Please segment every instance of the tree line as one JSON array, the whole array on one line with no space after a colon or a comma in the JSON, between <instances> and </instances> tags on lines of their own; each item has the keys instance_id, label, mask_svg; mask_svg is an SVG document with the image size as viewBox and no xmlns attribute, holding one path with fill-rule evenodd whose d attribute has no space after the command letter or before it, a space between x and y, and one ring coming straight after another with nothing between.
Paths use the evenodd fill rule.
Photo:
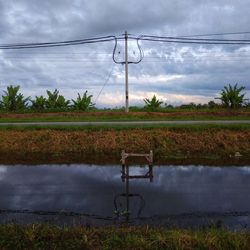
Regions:
<instances>
[{"instance_id":1,"label":"tree line","mask_svg":"<svg viewBox=\"0 0 250 250\"><path fill-rule=\"evenodd\" d=\"M20 91L20 87L18 84L17 86L9 85L0 99L0 110L7 111L18 111L31 110L38 111L63 110L67 111L70 110L87 111L93 109L95 109L95 105L92 101L93 96L88 94L88 91L86 91L81 95L79 92L76 99L67 100L64 96L59 94L59 90L56 89L53 91L46 90L47 96L37 96L33 99L30 97L25 97ZM233 85L229 84L222 89L220 93L220 97L214 99L218 99L222 102L220 104L216 103L212 100L205 104L196 104L194 103L184 104L176 108L185 109L202 109L207 108L211 109L220 107L233 109L243 107L250 107L248 99L245 98L245 93L241 93L245 88L244 86L238 87L238 84ZM153 111L162 110L163 108L174 109L174 107L165 103L165 106L163 106L163 101L159 100L155 95L150 99L146 98L142 101L144 101L144 105L143 109L147 111ZM132 109L138 109L140 108L134 107Z\"/></svg>"},{"instance_id":2,"label":"tree line","mask_svg":"<svg viewBox=\"0 0 250 250\"><path fill-rule=\"evenodd\" d=\"M52 110L67 110L69 109L86 111L94 107L94 103L92 101L92 95L88 95L88 92L86 91L81 95L78 93L76 100L66 100L64 96L59 94L59 90L56 89L53 91L46 90L47 96L44 97L43 95L39 96L35 96L35 99L31 99L31 97L25 97L20 91L20 85L14 86L10 85L4 92L0 101L0 109L8 111L19 111L29 109L37 111Z\"/></svg>"}]
</instances>

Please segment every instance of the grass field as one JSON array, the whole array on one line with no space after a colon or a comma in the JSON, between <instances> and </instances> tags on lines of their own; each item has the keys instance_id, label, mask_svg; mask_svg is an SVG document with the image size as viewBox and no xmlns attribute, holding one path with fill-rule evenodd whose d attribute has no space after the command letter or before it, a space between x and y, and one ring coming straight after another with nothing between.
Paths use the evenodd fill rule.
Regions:
<instances>
[{"instance_id":1,"label":"grass field","mask_svg":"<svg viewBox=\"0 0 250 250\"><path fill-rule=\"evenodd\" d=\"M73 228L42 225L19 226L12 224L8 225L0 225L0 248L3 249L84 249L111 249L109 250L118 249L124 250L129 249L147 249L151 250L158 249L182 250L195 249L206 250L204 249L222 250L226 249L231 250L246 250L250 249L250 232L231 232L219 229L197 230L198 231L174 229L176 230L169 230L158 228L141 227L97 228L73 227Z\"/></svg>"},{"instance_id":2,"label":"grass field","mask_svg":"<svg viewBox=\"0 0 250 250\"><path fill-rule=\"evenodd\" d=\"M165 112L132 112L128 113L122 112L97 112L69 112L47 113L25 113L21 114L11 113L0 113L0 122L36 122L75 121L75 122L80 121L143 121L158 120L162 121L167 120L250 120L250 111L233 111L223 110L221 111L187 111Z\"/></svg>"}]
</instances>

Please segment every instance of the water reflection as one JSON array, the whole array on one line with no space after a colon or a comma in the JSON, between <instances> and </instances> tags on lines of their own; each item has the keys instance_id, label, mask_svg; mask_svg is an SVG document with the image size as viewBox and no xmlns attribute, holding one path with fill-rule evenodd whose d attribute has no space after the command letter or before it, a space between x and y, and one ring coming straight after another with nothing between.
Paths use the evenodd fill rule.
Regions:
<instances>
[{"instance_id":1,"label":"water reflection","mask_svg":"<svg viewBox=\"0 0 250 250\"><path fill-rule=\"evenodd\" d=\"M250 209L250 167L230 167L222 168L218 167L192 166L183 167L169 166L153 167L154 178L152 183L147 179L129 179L129 208L126 202L126 182L122 182L122 175L120 166L70 165L55 165L25 166L18 165L14 166L0 166L0 210L6 210L53 211L71 212L92 215L79 218L75 221L92 225L105 224L110 224L114 221L127 219L126 211L129 211L129 220L140 219L133 223L146 223L166 226L171 225L180 225L205 224L215 219L216 223L221 220L231 227L238 225L249 228L250 224L248 213ZM46 217L14 214L2 212L0 216L0 221L4 223L14 219L28 222L41 221ZM129 169L129 175L144 175L148 168L133 167ZM54 220L55 216L47 216L48 220ZM232 212L237 212L240 216L234 217ZM98 218L107 219L97 223ZM227 214L231 216L221 216ZM201 216L205 214L206 218Z\"/></svg>"}]
</instances>

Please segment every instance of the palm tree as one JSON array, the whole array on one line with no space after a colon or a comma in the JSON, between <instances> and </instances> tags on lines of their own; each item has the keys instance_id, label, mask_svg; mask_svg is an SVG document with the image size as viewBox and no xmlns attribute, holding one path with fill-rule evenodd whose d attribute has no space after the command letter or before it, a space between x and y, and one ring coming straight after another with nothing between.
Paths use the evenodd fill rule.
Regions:
<instances>
[{"instance_id":1,"label":"palm tree","mask_svg":"<svg viewBox=\"0 0 250 250\"><path fill-rule=\"evenodd\" d=\"M0 105L2 109L9 111L16 111L25 109L28 105L29 100L30 102L30 97L24 98L24 95L17 92L20 90L20 86L19 85L15 86L9 85L11 86L8 86L6 91L4 91L4 95L2 95L2 101L0 101Z\"/></svg>"},{"instance_id":2,"label":"palm tree","mask_svg":"<svg viewBox=\"0 0 250 250\"><path fill-rule=\"evenodd\" d=\"M234 109L242 106L246 100L245 98L244 100L245 94L241 94L241 91L245 89L244 85L240 87L236 86L238 85L237 83L233 86L232 87L230 83L228 86L224 86L224 89L221 90L220 97L215 99L220 99L225 107Z\"/></svg>"},{"instance_id":3,"label":"palm tree","mask_svg":"<svg viewBox=\"0 0 250 250\"><path fill-rule=\"evenodd\" d=\"M70 101L65 99L65 97L61 95L59 95L59 90L55 89L54 92L52 92L48 90L46 91L48 96L47 100L46 101L46 108L51 109L57 109L68 108Z\"/></svg>"},{"instance_id":4,"label":"palm tree","mask_svg":"<svg viewBox=\"0 0 250 250\"><path fill-rule=\"evenodd\" d=\"M73 100L72 98L73 106L72 104L73 109L78 110L86 111L94 107L95 104L91 102L93 101L91 100L93 96L92 95L88 95L86 90L82 97L81 96L78 92L78 96L76 100Z\"/></svg>"},{"instance_id":5,"label":"palm tree","mask_svg":"<svg viewBox=\"0 0 250 250\"><path fill-rule=\"evenodd\" d=\"M157 99L155 95L154 95L151 100L147 98L146 97L143 101L145 102L145 108L149 111L155 111L160 107L163 102Z\"/></svg>"},{"instance_id":6,"label":"palm tree","mask_svg":"<svg viewBox=\"0 0 250 250\"><path fill-rule=\"evenodd\" d=\"M46 103L47 101L45 97L41 95L42 96L35 96L35 99L30 101L32 102L32 108L36 110L41 111L45 109L46 107Z\"/></svg>"}]
</instances>

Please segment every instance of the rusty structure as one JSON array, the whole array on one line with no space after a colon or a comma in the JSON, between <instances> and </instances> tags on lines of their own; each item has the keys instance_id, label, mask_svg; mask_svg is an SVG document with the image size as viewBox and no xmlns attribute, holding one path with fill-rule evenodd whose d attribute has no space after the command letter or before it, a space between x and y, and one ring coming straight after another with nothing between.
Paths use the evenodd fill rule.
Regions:
<instances>
[{"instance_id":1,"label":"rusty structure","mask_svg":"<svg viewBox=\"0 0 250 250\"><path fill-rule=\"evenodd\" d=\"M149 179L151 183L153 180L153 151L151 150L149 154L130 153L126 153L125 150L122 150L121 156L122 172L121 178L124 183L125 180L132 179ZM126 163L126 159L129 157L142 157L146 159L148 163L148 171L143 175L129 175L129 167Z\"/></svg>"}]
</instances>

